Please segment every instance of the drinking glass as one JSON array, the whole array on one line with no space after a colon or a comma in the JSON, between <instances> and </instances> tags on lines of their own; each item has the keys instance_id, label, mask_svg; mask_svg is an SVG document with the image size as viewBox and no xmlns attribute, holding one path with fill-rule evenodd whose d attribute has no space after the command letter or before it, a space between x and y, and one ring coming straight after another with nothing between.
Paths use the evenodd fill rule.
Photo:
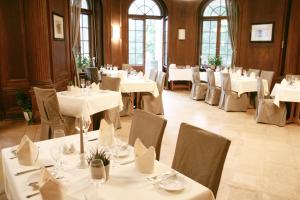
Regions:
<instances>
[{"instance_id":1,"label":"drinking glass","mask_svg":"<svg viewBox=\"0 0 300 200\"><path fill-rule=\"evenodd\" d=\"M90 162L90 166L91 180L92 182L96 187L97 188L103 183L106 181L106 174L105 167L101 159L94 159Z\"/></svg>"},{"instance_id":2,"label":"drinking glass","mask_svg":"<svg viewBox=\"0 0 300 200\"><path fill-rule=\"evenodd\" d=\"M80 123L82 123L82 127L84 135L84 141L85 143L87 139L88 141L88 135L87 133L89 128L91 124L91 120L90 117L86 118L86 119L81 117L80 118L76 118L75 121L75 128L79 133L80 131Z\"/></svg>"},{"instance_id":3,"label":"drinking glass","mask_svg":"<svg viewBox=\"0 0 300 200\"><path fill-rule=\"evenodd\" d=\"M90 95L91 83L91 82L92 81L88 80L87 79L86 84L87 95Z\"/></svg>"},{"instance_id":4,"label":"drinking glass","mask_svg":"<svg viewBox=\"0 0 300 200\"><path fill-rule=\"evenodd\" d=\"M86 84L85 79L81 78L83 79L80 79L80 83L82 89L83 88L85 87L85 82Z\"/></svg>"},{"instance_id":5,"label":"drinking glass","mask_svg":"<svg viewBox=\"0 0 300 200\"><path fill-rule=\"evenodd\" d=\"M59 171L61 166L62 150L62 149L61 145L57 144L54 143L50 150L50 154L52 158L55 162L55 165L52 173L53 173L54 176L58 176Z\"/></svg>"}]
</instances>

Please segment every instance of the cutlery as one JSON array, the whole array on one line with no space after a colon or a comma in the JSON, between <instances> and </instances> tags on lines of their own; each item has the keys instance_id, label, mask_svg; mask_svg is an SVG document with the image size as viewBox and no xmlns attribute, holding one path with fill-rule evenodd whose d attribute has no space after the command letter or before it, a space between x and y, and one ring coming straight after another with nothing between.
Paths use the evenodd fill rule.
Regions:
<instances>
[{"instance_id":1,"label":"cutlery","mask_svg":"<svg viewBox=\"0 0 300 200\"><path fill-rule=\"evenodd\" d=\"M14 159L18 157L14 156L12 157L8 158L10 159Z\"/></svg>"},{"instance_id":2,"label":"cutlery","mask_svg":"<svg viewBox=\"0 0 300 200\"><path fill-rule=\"evenodd\" d=\"M34 186L38 184L40 182L36 181L34 181L29 183L28 182L28 186ZM62 176L61 177L57 177L54 179L61 179L65 178Z\"/></svg>"},{"instance_id":3,"label":"cutlery","mask_svg":"<svg viewBox=\"0 0 300 200\"><path fill-rule=\"evenodd\" d=\"M121 165L126 165L134 162L136 160L130 160L128 161L126 161L119 164Z\"/></svg>"},{"instance_id":4,"label":"cutlery","mask_svg":"<svg viewBox=\"0 0 300 200\"><path fill-rule=\"evenodd\" d=\"M93 138L91 139L87 140L89 141L94 141L98 139L99 138Z\"/></svg>"},{"instance_id":5,"label":"cutlery","mask_svg":"<svg viewBox=\"0 0 300 200\"><path fill-rule=\"evenodd\" d=\"M43 167L46 168L52 167L55 165L47 165L45 166L33 169L23 171L19 172L16 173L15 176L21 175L27 173L37 171L43 168Z\"/></svg>"},{"instance_id":6,"label":"cutlery","mask_svg":"<svg viewBox=\"0 0 300 200\"><path fill-rule=\"evenodd\" d=\"M153 176L151 177L147 177L146 179L154 184L156 184L162 181L166 180L170 178L176 177L178 173L179 172L173 171L169 172L167 172L162 174Z\"/></svg>"},{"instance_id":7,"label":"cutlery","mask_svg":"<svg viewBox=\"0 0 300 200\"><path fill-rule=\"evenodd\" d=\"M35 196L41 193L39 192L37 192L26 196L26 198L30 198Z\"/></svg>"}]
</instances>

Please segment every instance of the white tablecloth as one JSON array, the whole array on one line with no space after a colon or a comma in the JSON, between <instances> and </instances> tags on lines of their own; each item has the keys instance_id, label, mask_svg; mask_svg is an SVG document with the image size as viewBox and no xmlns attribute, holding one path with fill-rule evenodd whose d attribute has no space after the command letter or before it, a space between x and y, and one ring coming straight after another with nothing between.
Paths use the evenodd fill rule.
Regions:
<instances>
[{"instance_id":1,"label":"white tablecloth","mask_svg":"<svg viewBox=\"0 0 300 200\"><path fill-rule=\"evenodd\" d=\"M275 103L279 108L280 102L300 102L300 86L294 85L283 85L276 83L278 84L275 84L271 94L272 97L275 97L274 101L274 105Z\"/></svg>"},{"instance_id":2,"label":"white tablecloth","mask_svg":"<svg viewBox=\"0 0 300 200\"><path fill-rule=\"evenodd\" d=\"M76 153L69 155L65 155L63 158L63 170L60 174L65 177L61 180L66 186L69 198L68 199L84 200L83 192L87 196L89 200L93 200L97 198L101 199L118 200L132 200L136 199L151 200L176 200L214 200L213 194L209 189L198 183L180 174L179 176L183 178L186 182L184 191L179 192L168 192L153 185L145 179L147 177L167 172L171 169L163 164L156 161L155 166L155 170L153 174L143 174L137 171L134 163L123 165L118 165L110 169L110 174L108 182L100 186L97 193L95 186L91 184L90 179L89 168L83 169L79 169L75 166L79 160L79 155ZM19 166L17 159L8 159L12 156L11 148L2 149L2 162L4 170L6 186L6 193L9 199L10 200L25 200L27 195L34 193L31 188L27 185L30 177L38 175L38 172L32 172L17 176L13 175L16 173L28 169L33 169L51 162L50 150L53 145L58 143L62 144L66 141L75 143L75 147L79 140L79 134L66 137L43 141L36 144L40 147L39 157L36 166ZM121 160L121 162L133 159L133 151L131 147L131 152L130 156ZM90 148L97 145L97 141L92 142L88 142ZM40 200L42 196L38 195L30 199L32 200ZM97 132L90 134L96 136Z\"/></svg>"},{"instance_id":3,"label":"white tablecloth","mask_svg":"<svg viewBox=\"0 0 300 200\"><path fill-rule=\"evenodd\" d=\"M256 78L246 77L240 76L242 77L235 77L231 76L231 87L232 91L234 91L238 93L238 95L249 92L257 92L257 80ZM221 73L219 72L215 72L215 78L216 86L221 87ZM269 94L268 84L267 80L263 79L264 90L264 94L267 95ZM200 77L201 81L207 82L207 73L205 72L200 72Z\"/></svg>"},{"instance_id":4,"label":"white tablecloth","mask_svg":"<svg viewBox=\"0 0 300 200\"><path fill-rule=\"evenodd\" d=\"M80 94L71 93L67 91L59 92L57 94L60 110L62 115L76 117L84 117L85 119L96 113L112 108L119 106L120 110L124 109L123 108L122 98L120 92L117 92L105 90L99 90L97 91L90 91L89 94L85 94L79 93Z\"/></svg>"},{"instance_id":5,"label":"white tablecloth","mask_svg":"<svg viewBox=\"0 0 300 200\"><path fill-rule=\"evenodd\" d=\"M155 97L159 97L159 93L156 82L146 79L135 77L137 78L128 78L121 81L120 87L120 91L123 93L142 92L146 92L153 93L151 94Z\"/></svg>"},{"instance_id":6,"label":"white tablecloth","mask_svg":"<svg viewBox=\"0 0 300 200\"><path fill-rule=\"evenodd\" d=\"M169 74L168 81L191 81L192 79L192 71L189 67L189 69L185 68L187 69L170 68L169 69Z\"/></svg>"}]
</instances>

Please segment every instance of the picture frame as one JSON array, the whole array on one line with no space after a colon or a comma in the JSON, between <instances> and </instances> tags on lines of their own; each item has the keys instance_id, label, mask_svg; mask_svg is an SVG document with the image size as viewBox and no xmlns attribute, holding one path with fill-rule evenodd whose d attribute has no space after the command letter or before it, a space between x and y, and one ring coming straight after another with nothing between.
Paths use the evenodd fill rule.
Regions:
<instances>
[{"instance_id":1,"label":"picture frame","mask_svg":"<svg viewBox=\"0 0 300 200\"><path fill-rule=\"evenodd\" d=\"M63 16L60 15L56 13L52 13L53 29L53 39L56 40L64 40L64 20Z\"/></svg>"},{"instance_id":2,"label":"picture frame","mask_svg":"<svg viewBox=\"0 0 300 200\"><path fill-rule=\"evenodd\" d=\"M251 29L250 42L273 42L274 28L274 22L269 22L265 23L255 23L251 24Z\"/></svg>"},{"instance_id":3,"label":"picture frame","mask_svg":"<svg viewBox=\"0 0 300 200\"><path fill-rule=\"evenodd\" d=\"M186 30L184 29L178 29L178 40L185 40L186 34Z\"/></svg>"}]
</instances>

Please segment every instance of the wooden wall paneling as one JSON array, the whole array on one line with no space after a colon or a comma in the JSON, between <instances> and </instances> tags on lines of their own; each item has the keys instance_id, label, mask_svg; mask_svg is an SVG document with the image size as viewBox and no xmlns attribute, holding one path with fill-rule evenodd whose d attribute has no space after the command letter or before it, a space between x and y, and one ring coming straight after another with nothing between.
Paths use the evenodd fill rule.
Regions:
<instances>
[{"instance_id":1,"label":"wooden wall paneling","mask_svg":"<svg viewBox=\"0 0 300 200\"><path fill-rule=\"evenodd\" d=\"M280 76L281 54L281 43L283 39L284 21L285 12L286 6L286 1L280 0L266 0L262 1L258 0L244 0L240 2L240 13L241 11L240 30L239 43L237 55L238 57L237 65L246 68L258 68L264 70L271 70L275 71L275 78ZM275 22L274 31L274 37L273 42L269 43L250 43L250 32L252 23L263 23L265 22Z\"/></svg>"},{"instance_id":2,"label":"wooden wall paneling","mask_svg":"<svg viewBox=\"0 0 300 200\"><path fill-rule=\"evenodd\" d=\"M286 44L287 46L285 64L285 74L300 74L300 23L300 14L299 10L300 6L300 1L298 0L292 0L291 14L290 17L288 35L288 40Z\"/></svg>"},{"instance_id":3,"label":"wooden wall paneling","mask_svg":"<svg viewBox=\"0 0 300 200\"><path fill-rule=\"evenodd\" d=\"M111 1L111 20L110 29L108 23L108 31L112 32L112 26L117 25L115 26L120 26L120 31L121 33L122 25L121 5L124 0L113 0L115 1ZM122 42L121 37L119 40L114 41L110 38L112 37L106 39L111 40L111 51L112 49L111 56L112 61L111 63L112 65L121 66L122 64Z\"/></svg>"},{"instance_id":4,"label":"wooden wall paneling","mask_svg":"<svg viewBox=\"0 0 300 200\"><path fill-rule=\"evenodd\" d=\"M104 60L104 64L110 64L112 63L112 59L111 38L111 1L109 0L104 0L102 1L103 9L103 16L106 16L104 17L103 18L103 38Z\"/></svg>"},{"instance_id":5,"label":"wooden wall paneling","mask_svg":"<svg viewBox=\"0 0 300 200\"><path fill-rule=\"evenodd\" d=\"M103 45L103 24L104 26L103 19L103 8L102 1L98 0L94 0L95 11L94 15L96 36L95 39L96 39L95 43L96 49L95 55L96 53L97 62L96 64L97 66L102 65L104 64Z\"/></svg>"}]
</instances>

